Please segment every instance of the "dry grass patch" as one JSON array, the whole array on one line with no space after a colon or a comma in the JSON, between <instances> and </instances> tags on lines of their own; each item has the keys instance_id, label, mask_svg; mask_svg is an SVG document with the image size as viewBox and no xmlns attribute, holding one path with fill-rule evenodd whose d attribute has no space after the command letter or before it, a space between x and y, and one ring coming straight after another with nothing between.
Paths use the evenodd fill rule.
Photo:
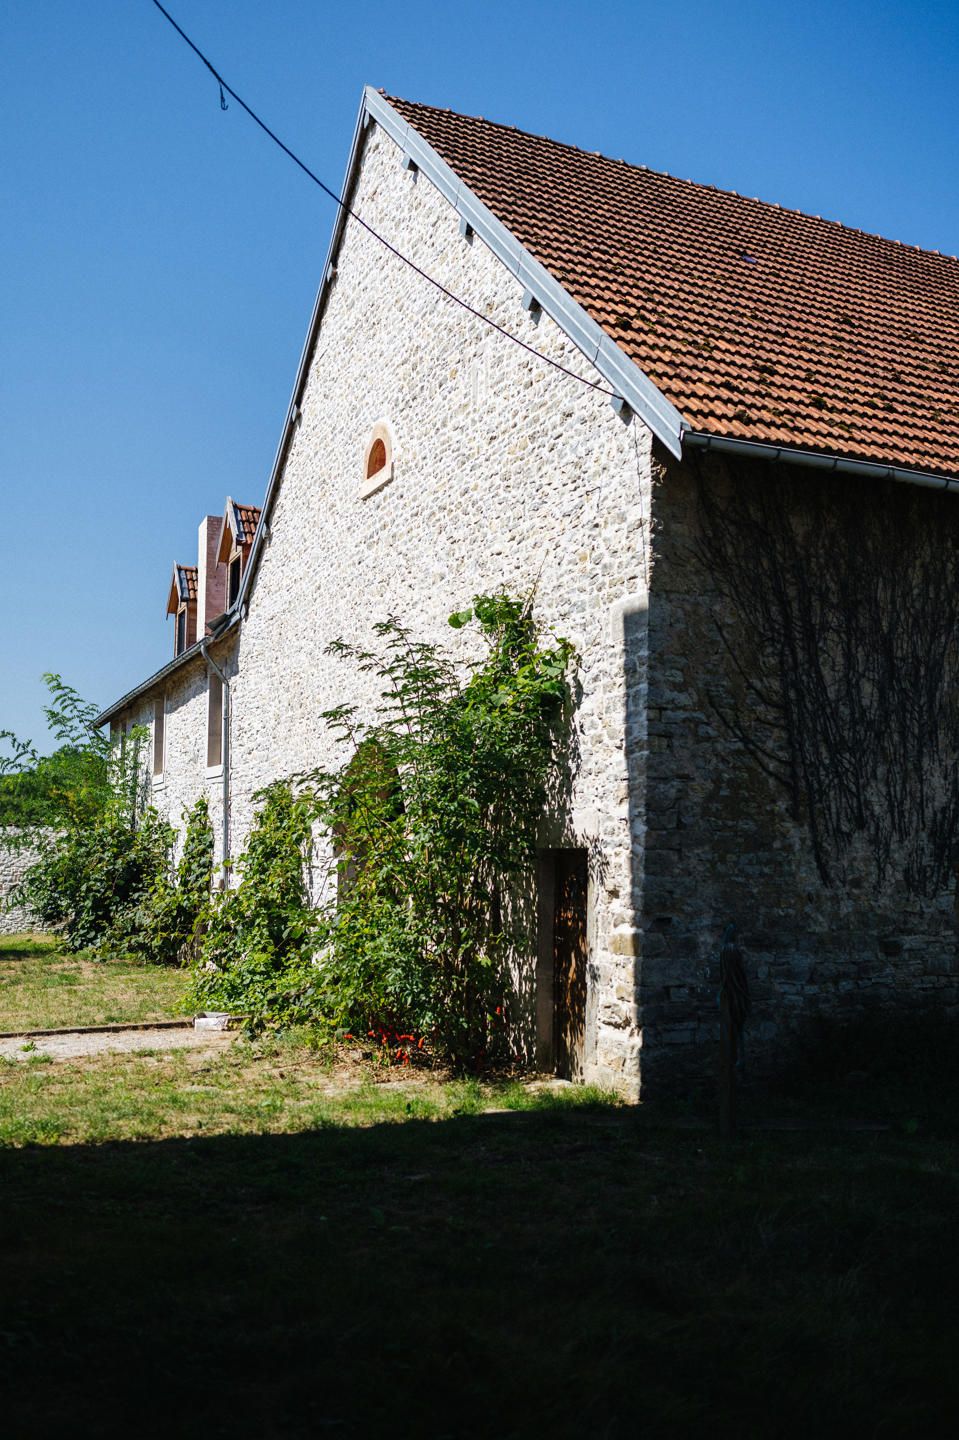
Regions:
<instances>
[{"instance_id":1,"label":"dry grass patch","mask_svg":"<svg viewBox=\"0 0 959 1440\"><path fill-rule=\"evenodd\" d=\"M141 964L128 959L93 961L61 951L54 938L38 936L0 937L0 1031L11 1032L29 1029L48 1029L173 1018L183 1015L186 976L177 969Z\"/></svg>"},{"instance_id":2,"label":"dry grass patch","mask_svg":"<svg viewBox=\"0 0 959 1440\"><path fill-rule=\"evenodd\" d=\"M601 1090L566 1086L559 1102L552 1093L524 1083L489 1085L473 1080L451 1081L423 1072L398 1071L365 1064L346 1055L334 1062L302 1047L251 1044L239 1039L229 1050L212 1055L189 1050L111 1054L77 1060L50 1062L44 1056L0 1062L0 1145L57 1144L69 1145L193 1136L291 1134L337 1126L362 1126L418 1119L438 1120L490 1110L531 1109L544 1104L616 1103Z\"/></svg>"}]
</instances>

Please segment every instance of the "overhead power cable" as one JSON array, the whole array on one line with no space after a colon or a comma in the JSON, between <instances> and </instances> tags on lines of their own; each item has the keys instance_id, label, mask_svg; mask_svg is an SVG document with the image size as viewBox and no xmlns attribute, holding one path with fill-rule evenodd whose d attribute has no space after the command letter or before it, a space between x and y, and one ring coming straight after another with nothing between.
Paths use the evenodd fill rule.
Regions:
<instances>
[{"instance_id":1,"label":"overhead power cable","mask_svg":"<svg viewBox=\"0 0 959 1440\"><path fill-rule=\"evenodd\" d=\"M349 217L394 256L448 299L501 335L544 363L571 379L604 395L613 396L615 392L575 372L531 346L459 296L402 252L367 222L338 194L321 179L260 117L229 84L207 57L158 0L152 0L153 4L209 71L220 87L220 102L222 110L228 108L224 99L225 91L283 153Z\"/></svg>"}]
</instances>

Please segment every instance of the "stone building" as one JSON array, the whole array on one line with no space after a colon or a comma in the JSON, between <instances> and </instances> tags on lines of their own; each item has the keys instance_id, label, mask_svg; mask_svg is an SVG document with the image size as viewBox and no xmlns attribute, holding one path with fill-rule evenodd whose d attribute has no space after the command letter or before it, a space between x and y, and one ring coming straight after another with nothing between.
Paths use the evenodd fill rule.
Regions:
<instances>
[{"instance_id":1,"label":"stone building","mask_svg":"<svg viewBox=\"0 0 959 1440\"><path fill-rule=\"evenodd\" d=\"M333 637L366 644L374 621L396 613L427 637L452 642L446 616L480 590L536 591L540 621L575 644L580 660L574 771L564 812L543 821L535 979L538 1057L631 1094L703 1068L716 1030L716 950L726 923L737 923L753 981L752 1052L772 1061L815 1016L843 1016L870 1002L956 1004L955 862L959 856L959 736L955 649L959 463L959 261L489 123L365 91L338 218L262 509L232 502L200 524L197 565L175 567L168 606L176 624L175 658L103 712L102 723L154 727L154 801L175 822L200 791L208 792L224 858L242 849L256 790L281 775L333 761L319 712L343 700L367 706L373 697L326 652Z\"/></svg>"}]
</instances>

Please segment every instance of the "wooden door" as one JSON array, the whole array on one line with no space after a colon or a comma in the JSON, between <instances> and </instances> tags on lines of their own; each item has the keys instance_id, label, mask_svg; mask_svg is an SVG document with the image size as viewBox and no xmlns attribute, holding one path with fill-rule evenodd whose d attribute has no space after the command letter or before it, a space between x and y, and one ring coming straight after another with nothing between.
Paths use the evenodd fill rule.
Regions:
<instances>
[{"instance_id":1,"label":"wooden door","mask_svg":"<svg viewBox=\"0 0 959 1440\"><path fill-rule=\"evenodd\" d=\"M553 946L554 1052L556 1075L573 1080L582 1076L584 1061L587 982L587 924L588 866L586 850L555 851Z\"/></svg>"}]
</instances>

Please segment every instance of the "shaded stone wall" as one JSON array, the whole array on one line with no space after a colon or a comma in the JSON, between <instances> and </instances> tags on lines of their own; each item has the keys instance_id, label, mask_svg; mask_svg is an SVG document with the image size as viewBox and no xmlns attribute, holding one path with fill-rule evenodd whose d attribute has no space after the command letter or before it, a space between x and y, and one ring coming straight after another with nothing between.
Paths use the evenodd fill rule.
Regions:
<instances>
[{"instance_id":1,"label":"shaded stone wall","mask_svg":"<svg viewBox=\"0 0 959 1440\"><path fill-rule=\"evenodd\" d=\"M946 857L956 797L955 643L948 614L935 632L926 628L929 586L944 605L959 540L959 503L935 492L788 467L691 455L680 466L664 458L653 487L653 553L649 621L649 700L643 957L640 996L646 1083L654 1088L679 1074L710 1074L717 1031L718 950L724 925L736 922L747 960L754 1006L747 1034L748 1056L762 1070L784 1060L811 1018L846 1018L873 1005L957 1005L955 887L951 864L937 871L934 856ZM791 516L788 533L800 542L787 565L777 552L767 567L767 583L794 585L786 570L811 571L807 648L813 654L819 632L829 653L801 681L797 704L824 707L835 743L813 745L810 782L790 784L788 761L797 748L775 724L780 702L778 658L763 645L749 605L735 587L760 564L755 532L743 535L732 579L711 569L700 486L721 511L734 494L754 515L774 514L772 496L783 498ZM813 827L835 823L834 785L844 785L864 754L858 819L835 845L814 844ZM939 644L946 658L939 691L924 696ZM830 733L819 708L805 711L809 730ZM922 769L927 779L917 807L905 793ZM843 576L856 575L856 593L841 598ZM896 719L895 708L912 696L915 712ZM816 763L827 772L817 792Z\"/></svg>"}]
</instances>

